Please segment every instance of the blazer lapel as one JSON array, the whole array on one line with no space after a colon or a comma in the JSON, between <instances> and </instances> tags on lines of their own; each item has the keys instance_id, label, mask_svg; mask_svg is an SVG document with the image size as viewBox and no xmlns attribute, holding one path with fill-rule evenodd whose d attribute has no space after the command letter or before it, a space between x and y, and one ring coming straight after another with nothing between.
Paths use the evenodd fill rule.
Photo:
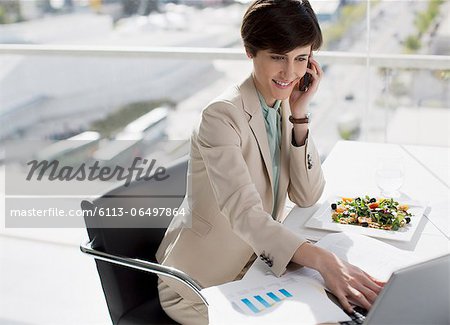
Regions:
<instances>
[{"instance_id":1,"label":"blazer lapel","mask_svg":"<svg viewBox=\"0 0 450 325\"><path fill-rule=\"evenodd\" d=\"M259 100L252 76L251 76L241 84L240 89L242 96L244 110L250 115L249 125L256 139L265 164L271 187L273 187L272 162L269 148L266 128ZM273 195L272 198L272 202L271 206L273 206Z\"/></svg>"},{"instance_id":2,"label":"blazer lapel","mask_svg":"<svg viewBox=\"0 0 450 325\"><path fill-rule=\"evenodd\" d=\"M278 205L277 209L276 218L278 220L283 217L284 206L285 198L289 181L289 151L291 140L292 126L288 119L290 114L290 108L288 100L283 100L281 107L281 116L282 120L281 122L282 132L281 149L280 154L281 164L279 180L278 194L277 199Z\"/></svg>"}]
</instances>

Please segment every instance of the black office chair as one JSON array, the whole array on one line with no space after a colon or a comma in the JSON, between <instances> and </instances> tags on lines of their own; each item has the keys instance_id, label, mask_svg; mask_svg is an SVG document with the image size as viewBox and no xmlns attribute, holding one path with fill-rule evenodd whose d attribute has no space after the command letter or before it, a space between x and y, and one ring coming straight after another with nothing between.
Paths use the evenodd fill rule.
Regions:
<instances>
[{"instance_id":1,"label":"black office chair","mask_svg":"<svg viewBox=\"0 0 450 325\"><path fill-rule=\"evenodd\" d=\"M119 207L130 212L131 207L137 210L144 208L178 208L183 200L186 189L187 156L168 166L166 174L171 176L163 181L134 181L129 187L121 186L109 192L93 202L84 201L80 204L83 210L89 238L89 243L80 245L81 252L94 256L110 314L113 324L177 324L166 315L160 305L157 287L157 274L162 274L181 281L199 295L206 304L205 298L200 294L201 287L186 274L176 269L160 265L156 262L155 254L171 219L167 217L131 216L113 217ZM102 207L104 212L99 212Z\"/></svg>"}]
</instances>

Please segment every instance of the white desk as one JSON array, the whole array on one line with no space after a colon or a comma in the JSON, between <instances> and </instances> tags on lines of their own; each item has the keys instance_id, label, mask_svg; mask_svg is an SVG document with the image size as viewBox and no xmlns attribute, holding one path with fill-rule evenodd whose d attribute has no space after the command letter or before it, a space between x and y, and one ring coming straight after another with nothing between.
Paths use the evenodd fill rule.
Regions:
<instances>
[{"instance_id":1,"label":"white desk","mask_svg":"<svg viewBox=\"0 0 450 325\"><path fill-rule=\"evenodd\" d=\"M430 208L426 210L427 217L423 217L419 227L411 242L401 242L389 240L384 241L401 249L411 251L420 260L429 259L449 252L450 194L449 186L450 148L387 144L340 141L334 147L325 161L322 165L326 181L325 190L319 201L314 206L307 208L294 207L283 223L292 230L311 240L317 240L331 232L303 227L305 223L328 197L336 194L349 197L373 193L378 193L374 175L379 157L399 154L404 157L405 169L405 182L400 191L412 198L428 201ZM245 276L253 276L268 269L262 261L256 260Z\"/></svg>"}]
</instances>

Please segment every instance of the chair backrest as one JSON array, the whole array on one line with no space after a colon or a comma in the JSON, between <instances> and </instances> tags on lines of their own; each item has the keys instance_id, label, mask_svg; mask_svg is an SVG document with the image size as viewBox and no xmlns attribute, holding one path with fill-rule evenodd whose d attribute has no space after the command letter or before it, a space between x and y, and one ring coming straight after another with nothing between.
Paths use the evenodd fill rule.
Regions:
<instances>
[{"instance_id":1,"label":"chair backrest","mask_svg":"<svg viewBox=\"0 0 450 325\"><path fill-rule=\"evenodd\" d=\"M91 204L85 200L82 204L82 210L93 210L97 207L96 213L91 216L85 212L85 219L89 238L93 243L94 248L111 254L151 261L155 262L155 253L172 218L165 215L156 218L140 212L155 208L178 208L183 200L186 192L187 156L175 162L166 169L166 175L170 176L162 181L135 181L127 187L121 186L109 192ZM119 266L103 261L96 260L97 267L113 324L117 324L122 316L134 308L158 296L156 275ZM119 217L111 216L120 214L118 208L122 208L123 215ZM156 319L162 315L154 315ZM99 208L103 208L102 213Z\"/></svg>"}]
</instances>

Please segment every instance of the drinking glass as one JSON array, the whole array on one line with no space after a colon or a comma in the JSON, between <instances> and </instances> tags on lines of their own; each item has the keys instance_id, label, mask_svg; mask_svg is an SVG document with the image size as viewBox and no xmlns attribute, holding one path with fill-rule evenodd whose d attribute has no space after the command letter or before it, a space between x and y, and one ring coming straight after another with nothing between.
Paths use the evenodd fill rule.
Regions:
<instances>
[{"instance_id":1,"label":"drinking glass","mask_svg":"<svg viewBox=\"0 0 450 325\"><path fill-rule=\"evenodd\" d=\"M380 161L376 170L376 183L378 187L381 191L381 195L387 198L397 198L401 196L399 190L403 184L404 180L404 166L402 158L396 158L384 158Z\"/></svg>"}]
</instances>

